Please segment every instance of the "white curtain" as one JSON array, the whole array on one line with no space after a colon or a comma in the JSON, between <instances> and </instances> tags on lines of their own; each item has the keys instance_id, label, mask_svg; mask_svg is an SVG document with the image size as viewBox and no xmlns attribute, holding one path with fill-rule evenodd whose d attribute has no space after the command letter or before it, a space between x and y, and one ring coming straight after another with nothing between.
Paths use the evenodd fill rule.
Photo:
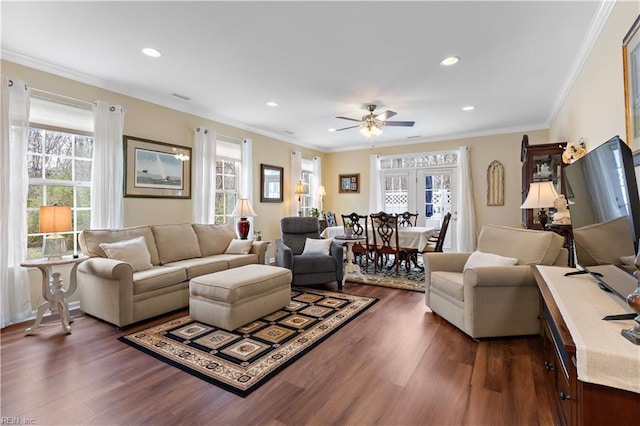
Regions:
<instances>
[{"instance_id":1,"label":"white curtain","mask_svg":"<svg viewBox=\"0 0 640 426\"><path fill-rule=\"evenodd\" d=\"M253 201L253 158L252 139L246 138L242 141L241 150L242 165L241 172L241 177L240 198L247 198L253 207L255 205ZM249 239L251 239L254 234L255 229L254 226L254 217L248 217L247 219L250 223Z\"/></svg>"},{"instance_id":2,"label":"white curtain","mask_svg":"<svg viewBox=\"0 0 640 426\"><path fill-rule=\"evenodd\" d=\"M476 219L474 203L472 181L469 154L470 148L465 146L459 147L458 160L458 180L460 187L457 203L457 213L456 234L457 250L460 252L471 252L475 250L476 246Z\"/></svg>"},{"instance_id":3,"label":"white curtain","mask_svg":"<svg viewBox=\"0 0 640 426\"><path fill-rule=\"evenodd\" d=\"M24 81L17 80L13 81L2 75L1 101L2 105L0 117L1 137L0 161L2 166L0 170L1 177L0 184L0 236L0 270L1 328L26 320L31 314L31 306L28 274L25 268L20 267L20 263L26 259L27 230L26 211L27 206L28 176L26 157L29 126L30 90Z\"/></svg>"},{"instance_id":4,"label":"white curtain","mask_svg":"<svg viewBox=\"0 0 640 426\"><path fill-rule=\"evenodd\" d=\"M124 176L123 137L124 119L126 110L122 107L117 105L109 105L106 101L96 100L92 107L94 122L94 136L91 193L91 219L90 228L95 229L111 229L123 227L123 180Z\"/></svg>"},{"instance_id":5,"label":"white curtain","mask_svg":"<svg viewBox=\"0 0 640 426\"><path fill-rule=\"evenodd\" d=\"M205 128L194 128L193 152L191 162L194 168L192 183L193 204L192 205L192 223L209 224L214 222L215 208L216 174L216 132Z\"/></svg>"},{"instance_id":6,"label":"white curtain","mask_svg":"<svg viewBox=\"0 0 640 426\"><path fill-rule=\"evenodd\" d=\"M383 207L382 202L382 190L380 177L381 173L380 163L378 155L374 154L370 156L370 172L369 205L369 209L370 213L376 213L382 210Z\"/></svg>"},{"instance_id":7,"label":"white curtain","mask_svg":"<svg viewBox=\"0 0 640 426\"><path fill-rule=\"evenodd\" d=\"M319 187L322 183L322 162L320 157L313 157L313 168L312 173L313 179L311 183L310 193L312 202L312 207L318 208L319 211L321 211L321 201L318 192Z\"/></svg>"},{"instance_id":8,"label":"white curtain","mask_svg":"<svg viewBox=\"0 0 640 426\"><path fill-rule=\"evenodd\" d=\"M292 202L290 208L291 216L298 216L299 207L298 202L298 196L295 192L297 183L301 179L302 175L302 152L291 152L291 161L290 190L291 198Z\"/></svg>"}]
</instances>

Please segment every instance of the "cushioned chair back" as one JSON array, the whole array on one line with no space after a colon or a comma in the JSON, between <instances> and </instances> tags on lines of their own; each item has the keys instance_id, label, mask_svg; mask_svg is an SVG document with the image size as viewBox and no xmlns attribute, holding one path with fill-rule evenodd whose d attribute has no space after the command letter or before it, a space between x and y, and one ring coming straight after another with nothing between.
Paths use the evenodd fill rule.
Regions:
<instances>
[{"instance_id":1,"label":"cushioned chair back","mask_svg":"<svg viewBox=\"0 0 640 426\"><path fill-rule=\"evenodd\" d=\"M507 257L514 257L518 259L518 265L525 265L540 264L543 265L553 265L564 243L564 238L554 232L546 231L541 231L493 225L484 225L478 238L477 250L487 253L492 253Z\"/></svg>"},{"instance_id":2,"label":"cushioned chair back","mask_svg":"<svg viewBox=\"0 0 640 426\"><path fill-rule=\"evenodd\" d=\"M318 222L318 218L312 217L287 217L281 219L281 224L282 240L292 251L294 255L300 255L303 251L306 238L310 238L319 239L320 237Z\"/></svg>"}]
</instances>

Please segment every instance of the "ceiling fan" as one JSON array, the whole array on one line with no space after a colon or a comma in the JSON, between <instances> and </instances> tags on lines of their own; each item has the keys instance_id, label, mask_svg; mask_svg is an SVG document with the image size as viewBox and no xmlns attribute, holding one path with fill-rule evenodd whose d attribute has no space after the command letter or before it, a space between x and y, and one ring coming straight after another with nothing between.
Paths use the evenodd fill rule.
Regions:
<instances>
[{"instance_id":1,"label":"ceiling fan","mask_svg":"<svg viewBox=\"0 0 640 426\"><path fill-rule=\"evenodd\" d=\"M398 113L388 110L380 114L374 115L374 111L378 105L370 104L366 106L369 112L370 113L362 117L362 119L356 119L340 116L335 117L341 119L358 122L360 124L337 129L335 131L340 131L359 127L362 134L367 137L376 136L382 133L382 127L389 126L411 127L416 123L413 121L388 121L388 118L395 116Z\"/></svg>"}]
</instances>

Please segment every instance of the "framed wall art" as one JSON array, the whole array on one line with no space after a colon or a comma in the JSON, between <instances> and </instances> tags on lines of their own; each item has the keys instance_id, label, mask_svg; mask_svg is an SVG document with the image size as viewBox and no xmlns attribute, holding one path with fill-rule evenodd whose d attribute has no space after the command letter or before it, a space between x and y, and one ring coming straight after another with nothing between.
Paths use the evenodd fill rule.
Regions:
<instances>
[{"instance_id":1,"label":"framed wall art","mask_svg":"<svg viewBox=\"0 0 640 426\"><path fill-rule=\"evenodd\" d=\"M339 174L339 193L360 193L359 174Z\"/></svg>"},{"instance_id":2,"label":"framed wall art","mask_svg":"<svg viewBox=\"0 0 640 426\"><path fill-rule=\"evenodd\" d=\"M124 197L130 197L191 199L191 148L124 135Z\"/></svg>"},{"instance_id":3,"label":"framed wall art","mask_svg":"<svg viewBox=\"0 0 640 426\"><path fill-rule=\"evenodd\" d=\"M264 203L279 203L283 202L283 167L261 164L260 167L260 201Z\"/></svg>"},{"instance_id":4,"label":"framed wall art","mask_svg":"<svg viewBox=\"0 0 640 426\"><path fill-rule=\"evenodd\" d=\"M623 40L623 69L626 123L626 131L627 143L632 149L635 152L640 150L640 14Z\"/></svg>"}]
</instances>

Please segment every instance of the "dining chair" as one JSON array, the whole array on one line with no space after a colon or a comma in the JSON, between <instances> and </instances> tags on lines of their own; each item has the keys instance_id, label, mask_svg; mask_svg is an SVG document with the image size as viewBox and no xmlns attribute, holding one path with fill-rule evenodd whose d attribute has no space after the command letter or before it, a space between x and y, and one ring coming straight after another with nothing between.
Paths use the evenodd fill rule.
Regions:
<instances>
[{"instance_id":1,"label":"dining chair","mask_svg":"<svg viewBox=\"0 0 640 426\"><path fill-rule=\"evenodd\" d=\"M445 215L441 227L437 234L431 237L427 245L423 250L423 252L443 252L444 239L445 239L451 217L451 213L450 212Z\"/></svg>"},{"instance_id":2,"label":"dining chair","mask_svg":"<svg viewBox=\"0 0 640 426\"><path fill-rule=\"evenodd\" d=\"M360 264L362 264L362 260L363 254L365 259L365 265L368 269L368 264L372 251L369 244L368 237L368 223L366 215L361 215L355 212L347 215L341 214L343 223L347 220L351 221L353 230L352 236L363 237L365 241L363 243L357 242L352 246L352 251L354 255L360 258Z\"/></svg>"},{"instance_id":3,"label":"dining chair","mask_svg":"<svg viewBox=\"0 0 640 426\"><path fill-rule=\"evenodd\" d=\"M399 215L399 227L408 226L417 226L417 221L419 214L417 213L412 213L408 211L405 212Z\"/></svg>"},{"instance_id":4,"label":"dining chair","mask_svg":"<svg viewBox=\"0 0 640 426\"><path fill-rule=\"evenodd\" d=\"M406 271L409 272L411 268L411 262L418 268L418 252L419 252L417 248L412 248L400 247L400 260L405 262ZM398 227L413 227L417 226L418 213L413 213L406 211L398 215Z\"/></svg>"},{"instance_id":5,"label":"dining chair","mask_svg":"<svg viewBox=\"0 0 640 426\"><path fill-rule=\"evenodd\" d=\"M399 265L400 255L398 237L398 217L381 211L370 215L372 228L374 251L374 268L377 273L378 266L383 267L382 259L386 259L384 264L388 263L389 255L394 255L394 262L397 275L399 272Z\"/></svg>"},{"instance_id":6,"label":"dining chair","mask_svg":"<svg viewBox=\"0 0 640 426\"><path fill-rule=\"evenodd\" d=\"M327 227L331 227L338 226L336 218L335 213L328 211L326 214Z\"/></svg>"}]
</instances>

